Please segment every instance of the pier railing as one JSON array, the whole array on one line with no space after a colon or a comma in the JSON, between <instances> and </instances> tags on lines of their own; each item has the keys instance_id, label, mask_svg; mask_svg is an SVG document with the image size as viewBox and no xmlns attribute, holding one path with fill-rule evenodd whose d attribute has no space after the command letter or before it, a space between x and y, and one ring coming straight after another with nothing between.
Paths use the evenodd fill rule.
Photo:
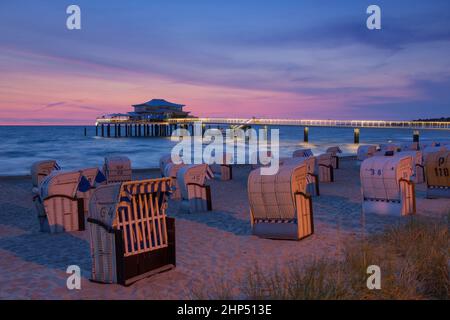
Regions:
<instances>
[{"instance_id":1,"label":"pier railing","mask_svg":"<svg viewBox=\"0 0 450 320\"><path fill-rule=\"evenodd\" d=\"M360 128L394 128L417 129L445 129L450 130L450 122L418 121L397 121L375 120L311 120L289 119L272 119L256 118L249 120L250 119L230 118L182 118L178 119L169 119L168 122L173 124L202 122L203 124L246 125L250 125L285 126L300 126L323 127L337 127Z\"/></svg>"}]
</instances>

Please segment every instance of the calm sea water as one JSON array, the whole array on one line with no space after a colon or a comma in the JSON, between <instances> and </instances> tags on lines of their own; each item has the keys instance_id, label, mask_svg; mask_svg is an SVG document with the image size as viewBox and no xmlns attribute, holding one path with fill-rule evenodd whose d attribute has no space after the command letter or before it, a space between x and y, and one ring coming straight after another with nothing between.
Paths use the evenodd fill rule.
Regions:
<instances>
[{"instance_id":1,"label":"calm sea water","mask_svg":"<svg viewBox=\"0 0 450 320\"><path fill-rule=\"evenodd\" d=\"M106 155L126 155L131 159L133 168L154 168L158 166L158 162L161 155L169 152L176 143L171 141L169 137L161 138L151 137L133 138L104 138L95 136L95 127L87 127L88 135L84 137L84 127L72 126L32 126L26 127L0 126L0 176L7 176L29 174L31 165L34 161L46 159L56 159L64 169L73 169L91 166L101 166ZM353 143L353 128L325 128L309 127L309 143L303 143L303 129L298 127L280 127L280 156L290 156L292 152L300 147L312 148L314 152L322 152L330 145L340 145L345 154L355 154L358 146ZM384 143L389 142L400 143L412 141L412 130L406 129L364 129L360 129L360 143ZM450 132L439 130L421 130L420 135L421 142L442 141L450 141Z\"/></svg>"}]
</instances>

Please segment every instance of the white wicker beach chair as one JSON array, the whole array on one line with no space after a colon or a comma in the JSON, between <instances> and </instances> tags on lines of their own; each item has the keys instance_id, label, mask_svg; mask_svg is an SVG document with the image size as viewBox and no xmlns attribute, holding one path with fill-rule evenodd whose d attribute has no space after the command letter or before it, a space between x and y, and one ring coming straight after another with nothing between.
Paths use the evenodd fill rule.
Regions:
<instances>
[{"instance_id":1,"label":"white wicker beach chair","mask_svg":"<svg viewBox=\"0 0 450 320\"><path fill-rule=\"evenodd\" d=\"M450 150L441 150L436 152L430 153L427 154L425 160L425 167L427 187L427 198L450 198Z\"/></svg>"},{"instance_id":2,"label":"white wicker beach chair","mask_svg":"<svg viewBox=\"0 0 450 320\"><path fill-rule=\"evenodd\" d=\"M414 182L410 180L413 170L413 157L406 155L399 155L388 157L372 157L365 160L361 163L360 174L363 200L362 209L364 213L373 213L402 216L415 214L416 210L415 191Z\"/></svg>"},{"instance_id":3,"label":"white wicker beach chair","mask_svg":"<svg viewBox=\"0 0 450 320\"><path fill-rule=\"evenodd\" d=\"M331 160L331 164L333 167L333 169L339 169L339 159L338 154L342 152L339 146L331 146L333 147L329 147L326 151L326 153L330 153L332 155Z\"/></svg>"},{"instance_id":4,"label":"white wicker beach chair","mask_svg":"<svg viewBox=\"0 0 450 320\"><path fill-rule=\"evenodd\" d=\"M176 263L175 250L175 220L166 216L167 196L170 191L170 178L162 178L151 180L135 181L105 185L96 189L91 198L87 223L90 236L90 243L92 262L91 280L103 283L116 283L124 285L129 285L142 278L174 268Z\"/></svg>"},{"instance_id":5,"label":"white wicker beach chair","mask_svg":"<svg viewBox=\"0 0 450 320\"><path fill-rule=\"evenodd\" d=\"M177 173L177 180L180 187L182 199L181 206L181 210L185 212L192 213L208 211L212 211L212 206L210 186L206 184L206 181L214 177L212 172L207 164L200 164L196 165L186 165L179 169Z\"/></svg>"},{"instance_id":6,"label":"white wicker beach chair","mask_svg":"<svg viewBox=\"0 0 450 320\"><path fill-rule=\"evenodd\" d=\"M37 211L41 231L53 233L84 230L84 204L83 198L76 197L78 193L88 191L89 187L89 182L82 176L81 172L77 171L68 172L62 171L54 171L44 179L39 187L40 193L34 200Z\"/></svg>"},{"instance_id":7,"label":"white wicker beach chair","mask_svg":"<svg viewBox=\"0 0 450 320\"><path fill-rule=\"evenodd\" d=\"M314 156L314 155L311 149L299 149L294 151L292 157L304 157L306 158Z\"/></svg>"},{"instance_id":8,"label":"white wicker beach chair","mask_svg":"<svg viewBox=\"0 0 450 320\"><path fill-rule=\"evenodd\" d=\"M319 185L319 181L318 172L316 164L316 157L311 156L309 157L304 157L284 158L280 158L280 166L285 165L300 165L304 163L306 164L307 170L306 180L307 180L306 192L312 196L320 196Z\"/></svg>"},{"instance_id":9,"label":"white wicker beach chair","mask_svg":"<svg viewBox=\"0 0 450 320\"><path fill-rule=\"evenodd\" d=\"M326 153L320 155L316 157L317 161L317 169L320 183L321 182L334 182L334 174L333 159L335 159L335 157L331 154L333 153Z\"/></svg>"},{"instance_id":10,"label":"white wicker beach chair","mask_svg":"<svg viewBox=\"0 0 450 320\"><path fill-rule=\"evenodd\" d=\"M225 181L232 180L232 168L233 158L232 154L228 153L224 153L222 157L221 161L216 161L216 163L210 164L210 168L214 174L214 177L220 180Z\"/></svg>"},{"instance_id":11,"label":"white wicker beach chair","mask_svg":"<svg viewBox=\"0 0 450 320\"><path fill-rule=\"evenodd\" d=\"M108 183L124 182L132 180L132 173L131 162L129 158L125 156L110 156L105 158L105 163L104 161L103 171Z\"/></svg>"},{"instance_id":12,"label":"white wicker beach chair","mask_svg":"<svg viewBox=\"0 0 450 320\"><path fill-rule=\"evenodd\" d=\"M56 160L43 160L33 163L33 164L31 168L31 174L33 189L33 193L38 193L38 188L43 179L51 173L52 171L61 169Z\"/></svg>"},{"instance_id":13,"label":"white wicker beach chair","mask_svg":"<svg viewBox=\"0 0 450 320\"><path fill-rule=\"evenodd\" d=\"M357 152L357 159L358 161L362 161L370 157L374 156L377 151L377 146L375 145L362 145L358 147Z\"/></svg>"},{"instance_id":14,"label":"white wicker beach chair","mask_svg":"<svg viewBox=\"0 0 450 320\"><path fill-rule=\"evenodd\" d=\"M299 240L313 234L314 230L312 205L312 201L310 195L306 193L306 183L307 169L306 162L298 165L282 165L276 175L261 175L261 169L253 170L250 174L248 180L248 193L250 208L250 214L252 230L253 234L264 238L294 240Z\"/></svg>"},{"instance_id":15,"label":"white wicker beach chair","mask_svg":"<svg viewBox=\"0 0 450 320\"><path fill-rule=\"evenodd\" d=\"M407 151L402 151L395 154L394 156L399 156L401 157L407 155L407 156L411 156L413 159L413 174L412 179L416 184L420 184L425 182L425 170L424 161L422 153L422 151L416 150L411 150Z\"/></svg>"}]
</instances>

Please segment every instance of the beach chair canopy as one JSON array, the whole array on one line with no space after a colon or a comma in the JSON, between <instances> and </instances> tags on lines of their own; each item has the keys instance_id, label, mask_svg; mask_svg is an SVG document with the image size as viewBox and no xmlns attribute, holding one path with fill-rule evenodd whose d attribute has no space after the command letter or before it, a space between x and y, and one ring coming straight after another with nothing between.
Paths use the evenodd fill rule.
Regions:
<instances>
[{"instance_id":1,"label":"beach chair canopy","mask_svg":"<svg viewBox=\"0 0 450 320\"><path fill-rule=\"evenodd\" d=\"M316 157L317 159L317 164L320 165L331 166L332 162L333 154L331 153L325 153Z\"/></svg>"},{"instance_id":2,"label":"beach chair canopy","mask_svg":"<svg viewBox=\"0 0 450 320\"><path fill-rule=\"evenodd\" d=\"M274 175L261 175L261 168L251 171L248 180L248 193L250 206L254 219L259 220L272 219L291 220L296 218L296 210L295 193L300 192L306 193L306 183L307 168L305 163L295 165L284 165L280 167L278 173Z\"/></svg>"},{"instance_id":3,"label":"beach chair canopy","mask_svg":"<svg viewBox=\"0 0 450 320\"><path fill-rule=\"evenodd\" d=\"M401 146L397 144L391 143L388 143L384 144L380 144L380 150L383 154L387 151L392 151L396 152L400 150L401 150Z\"/></svg>"},{"instance_id":4,"label":"beach chair canopy","mask_svg":"<svg viewBox=\"0 0 450 320\"><path fill-rule=\"evenodd\" d=\"M294 151L292 157L310 157L314 156L314 155L311 149L299 149Z\"/></svg>"},{"instance_id":5,"label":"beach chair canopy","mask_svg":"<svg viewBox=\"0 0 450 320\"><path fill-rule=\"evenodd\" d=\"M413 158L409 155L386 157L372 157L367 159L362 162L360 170L360 175L363 195L364 199L390 200L395 201L400 201L400 179L410 181L413 170Z\"/></svg>"},{"instance_id":6,"label":"beach chair canopy","mask_svg":"<svg viewBox=\"0 0 450 320\"><path fill-rule=\"evenodd\" d=\"M38 187L42 180L54 170L59 170L61 169L59 165L57 164L56 160L43 160L33 163L33 164L31 168L31 174L33 187Z\"/></svg>"},{"instance_id":7,"label":"beach chair canopy","mask_svg":"<svg viewBox=\"0 0 450 320\"><path fill-rule=\"evenodd\" d=\"M448 188L450 187L450 150L441 150L436 152L430 153L427 154L425 160L425 167L427 183L428 186Z\"/></svg>"},{"instance_id":8,"label":"beach chair canopy","mask_svg":"<svg viewBox=\"0 0 450 320\"><path fill-rule=\"evenodd\" d=\"M75 198L76 195L79 189L80 183L83 184L87 181L83 180L82 182L82 176L80 171L64 171L54 171L43 180L40 186L40 198L45 199L51 196L60 195Z\"/></svg>"}]
</instances>

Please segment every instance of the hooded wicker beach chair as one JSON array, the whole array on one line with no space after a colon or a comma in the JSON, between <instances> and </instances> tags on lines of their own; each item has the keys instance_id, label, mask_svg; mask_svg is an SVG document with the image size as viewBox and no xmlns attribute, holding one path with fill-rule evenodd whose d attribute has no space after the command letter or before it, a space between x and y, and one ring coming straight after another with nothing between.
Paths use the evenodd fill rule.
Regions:
<instances>
[{"instance_id":1,"label":"hooded wicker beach chair","mask_svg":"<svg viewBox=\"0 0 450 320\"><path fill-rule=\"evenodd\" d=\"M132 175L131 162L129 158L125 156L110 156L105 158L103 169L104 174L108 183L124 182L132 180Z\"/></svg>"},{"instance_id":2,"label":"hooded wicker beach chair","mask_svg":"<svg viewBox=\"0 0 450 320\"><path fill-rule=\"evenodd\" d=\"M304 157L284 158L280 158L280 166L285 165L300 165L304 163L306 164L307 170L306 180L307 180L306 192L312 196L320 196L319 185L319 178L317 172L316 159L313 155L309 157Z\"/></svg>"},{"instance_id":3,"label":"hooded wicker beach chair","mask_svg":"<svg viewBox=\"0 0 450 320\"><path fill-rule=\"evenodd\" d=\"M170 191L170 178L164 178L156 179L110 184L97 188L91 197L87 222L90 238L90 245L92 261L91 280L96 282L107 283L117 283L123 285L129 285L142 278L174 268L176 263L175 248L175 219L166 216L167 196Z\"/></svg>"},{"instance_id":4,"label":"hooded wicker beach chair","mask_svg":"<svg viewBox=\"0 0 450 320\"><path fill-rule=\"evenodd\" d=\"M61 167L58 165L56 160L43 160L33 163L33 164L31 168L31 174L33 189L33 193L35 194L39 193L38 188L43 179L51 173L52 171L57 170L61 170Z\"/></svg>"},{"instance_id":5,"label":"hooded wicker beach chair","mask_svg":"<svg viewBox=\"0 0 450 320\"><path fill-rule=\"evenodd\" d=\"M78 196L89 191L90 185L86 178L82 176L80 171L54 171L43 180L39 188L39 194L33 199L37 210L41 231L53 233L66 232L84 230L84 204L83 197Z\"/></svg>"},{"instance_id":6,"label":"hooded wicker beach chair","mask_svg":"<svg viewBox=\"0 0 450 320\"><path fill-rule=\"evenodd\" d=\"M416 184L420 184L425 182L425 169L422 151L416 150L411 150L407 151L402 151L395 154L395 156L406 156L404 155L411 156L413 159L413 174L412 179Z\"/></svg>"},{"instance_id":7,"label":"hooded wicker beach chair","mask_svg":"<svg viewBox=\"0 0 450 320\"><path fill-rule=\"evenodd\" d=\"M386 152L390 151L397 152L401 151L401 146L397 144L392 143L388 143L386 144L380 144L380 152L384 154Z\"/></svg>"},{"instance_id":8,"label":"hooded wicker beach chair","mask_svg":"<svg viewBox=\"0 0 450 320\"><path fill-rule=\"evenodd\" d=\"M364 213L370 213L403 216L415 214L416 210L415 191L414 182L410 180L413 170L413 158L408 155L395 155L397 156L376 157L372 157L365 160L361 163L360 174L363 200L362 209Z\"/></svg>"},{"instance_id":9,"label":"hooded wicker beach chair","mask_svg":"<svg viewBox=\"0 0 450 320\"><path fill-rule=\"evenodd\" d=\"M181 195L182 199L181 204L181 210L185 212L192 213L210 211L212 210L212 203L210 186L206 184L207 180L212 179L214 176L212 172L207 164L200 164L196 165L186 165L179 169L177 173L177 180L180 187Z\"/></svg>"},{"instance_id":10,"label":"hooded wicker beach chair","mask_svg":"<svg viewBox=\"0 0 450 320\"><path fill-rule=\"evenodd\" d=\"M248 180L248 193L250 208L251 225L253 234L260 237L273 239L300 240L314 233L312 203L310 195L306 193L307 178L307 169L306 162L298 165L282 165L276 175L261 175L261 169L253 170L250 174Z\"/></svg>"},{"instance_id":11,"label":"hooded wicker beach chair","mask_svg":"<svg viewBox=\"0 0 450 320\"><path fill-rule=\"evenodd\" d=\"M333 159L335 159L332 154L333 153L326 153L320 155L316 157L317 161L317 169L320 183L321 182L334 182L334 174Z\"/></svg>"},{"instance_id":12,"label":"hooded wicker beach chair","mask_svg":"<svg viewBox=\"0 0 450 320\"><path fill-rule=\"evenodd\" d=\"M222 155L223 160L222 158L220 162L220 163L209 164L211 170L214 174L214 177L220 180L225 181L232 180L232 167L233 159L232 154L228 153L226 153Z\"/></svg>"},{"instance_id":13,"label":"hooded wicker beach chair","mask_svg":"<svg viewBox=\"0 0 450 320\"><path fill-rule=\"evenodd\" d=\"M304 157L306 158L314 156L314 155L311 149L299 149L294 151L292 157Z\"/></svg>"},{"instance_id":14,"label":"hooded wicker beach chair","mask_svg":"<svg viewBox=\"0 0 450 320\"><path fill-rule=\"evenodd\" d=\"M442 150L426 154L425 163L425 167L427 187L427 198L450 198L450 150Z\"/></svg>"},{"instance_id":15,"label":"hooded wicker beach chair","mask_svg":"<svg viewBox=\"0 0 450 320\"><path fill-rule=\"evenodd\" d=\"M333 147L329 147L326 151L326 153L330 153L332 156L331 163L333 167L333 169L339 169L339 159L338 154L342 152L339 146L331 146Z\"/></svg>"},{"instance_id":16,"label":"hooded wicker beach chair","mask_svg":"<svg viewBox=\"0 0 450 320\"><path fill-rule=\"evenodd\" d=\"M373 156L374 156L377 151L377 146L375 145L362 145L358 147L357 152L357 159L358 161L362 161Z\"/></svg>"}]
</instances>

